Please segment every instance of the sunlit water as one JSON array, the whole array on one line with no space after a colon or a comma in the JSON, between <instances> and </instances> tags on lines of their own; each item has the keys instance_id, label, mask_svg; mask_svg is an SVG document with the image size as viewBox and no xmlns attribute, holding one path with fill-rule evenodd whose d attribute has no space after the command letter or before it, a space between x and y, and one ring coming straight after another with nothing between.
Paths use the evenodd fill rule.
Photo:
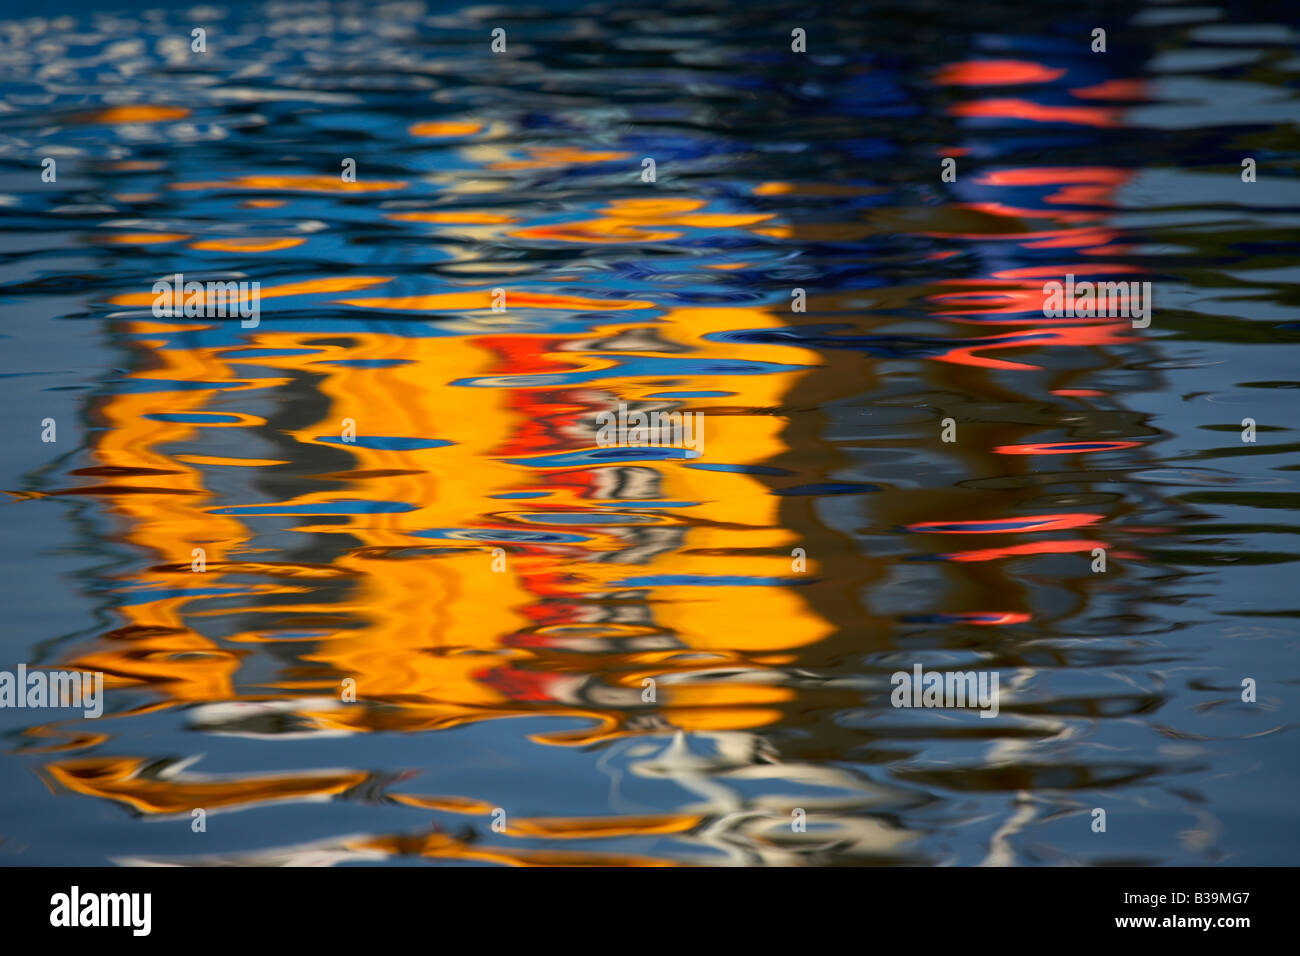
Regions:
<instances>
[{"instance_id":1,"label":"sunlit water","mask_svg":"<svg viewBox=\"0 0 1300 956\"><path fill-rule=\"evenodd\" d=\"M0 862L9 864L266 863L919 864L1298 863L1297 789L1298 269L1297 18L1286 5L1041 7L974 3L796 6L691 3L502 9L296 4L105 14L78 6L0 21L0 372L4 624L0 663L104 672L106 714L0 709ZM1065 277L1151 281L1156 302L1150 329L1117 317L1044 319L1042 285ZM261 323L152 315L153 282L173 275L261 282ZM890 674L914 667L998 673L1001 712L892 708ZM595 417L622 401L634 409L704 413L703 450L600 448ZM808 30L808 53L790 52L792 28ZM1089 50L1096 26L1108 29L1107 53ZM507 30L506 53L490 52L492 28Z\"/></svg>"}]
</instances>

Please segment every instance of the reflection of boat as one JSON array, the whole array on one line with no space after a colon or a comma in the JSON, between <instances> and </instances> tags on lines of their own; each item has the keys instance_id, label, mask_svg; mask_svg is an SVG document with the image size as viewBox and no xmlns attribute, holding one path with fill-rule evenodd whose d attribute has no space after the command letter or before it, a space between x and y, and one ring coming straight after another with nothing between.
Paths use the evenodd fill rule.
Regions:
<instances>
[{"instance_id":1,"label":"reflection of boat","mask_svg":"<svg viewBox=\"0 0 1300 956\"><path fill-rule=\"evenodd\" d=\"M698 799L672 815L640 816L626 813L605 818L511 819L505 833L470 826L405 835L358 835L245 853L118 859L122 865L199 865L320 866L416 856L528 865L624 865L654 862L605 850L601 842L656 834L671 836L702 851L691 862L715 865L724 864L806 865L832 861L895 862L905 859L913 836L871 814L916 802L917 796L898 789L870 784L858 775L815 764L782 764L760 736L748 733L713 733L688 736L678 731L659 747L653 737L627 741L629 772L645 779L670 781ZM406 805L480 816L489 808L479 801L392 795ZM577 841L592 849L570 850L548 848ZM755 798L742 795L758 782L768 789ZM792 827L796 809L804 814L800 828Z\"/></svg>"},{"instance_id":2,"label":"reflection of boat","mask_svg":"<svg viewBox=\"0 0 1300 956\"><path fill-rule=\"evenodd\" d=\"M366 783L372 778L367 772L339 769L232 774L201 774L190 768L202 758L197 756L181 760L167 759L148 762L134 758L96 757L65 759L49 764L46 770L53 781L73 792L112 800L148 817L189 816L194 809L202 809L209 814L224 810L246 809L271 803L328 800Z\"/></svg>"},{"instance_id":3,"label":"reflection of boat","mask_svg":"<svg viewBox=\"0 0 1300 956\"><path fill-rule=\"evenodd\" d=\"M678 731L662 749L628 761L631 774L647 778L670 780L701 799L682 807L683 811L701 816L701 824L681 838L713 852L701 862L721 862L711 854L720 853L725 861L738 864L795 865L832 861L885 862L904 860L914 836L884 821L879 811L911 803L916 797L899 788L879 785L856 774L818 763L783 761L760 734L731 732L687 734ZM757 796L746 796L756 790L755 782L764 784Z\"/></svg>"},{"instance_id":4,"label":"reflection of boat","mask_svg":"<svg viewBox=\"0 0 1300 956\"><path fill-rule=\"evenodd\" d=\"M342 709L345 705L337 698L295 698L287 700L249 701L237 700L198 705L189 709L190 725L194 730L221 735L251 737L271 737L281 740L309 737L347 736L351 731L335 726L327 726L318 719L317 714Z\"/></svg>"},{"instance_id":5,"label":"reflection of boat","mask_svg":"<svg viewBox=\"0 0 1300 956\"><path fill-rule=\"evenodd\" d=\"M550 73L567 44L538 46L540 88L485 105L479 78L446 63L432 121L412 123L399 89L374 100L319 73L287 95L323 104L357 96L388 172L345 185L310 165L334 157L316 136L282 169L195 171L140 156L85 169L118 207L91 232L116 284L88 308L115 350L83 407L90 443L40 471L20 508L76 503L77 546L102 558L86 589L101 618L57 649L77 668L104 671L116 703L91 736L51 724L28 733L65 739L45 769L70 791L166 819L199 799L229 810L290 801L369 800L421 816L418 833L347 836L201 860L281 863L420 858L538 864L601 862L837 863L932 859L930 836L968 804L997 831L968 841L995 862L1016 860L1015 834L1070 804L1062 791L1110 792L1161 770L1159 758L1113 765L1070 750L1075 737L1150 713L1167 693L1124 668L1142 652L1085 644L1151 614L1134 584L1152 519L1189 511L1131 473L1155 460L1153 418L1103 384L1160 385L1125 323L1045 320L1034 299L1050 275L1146 269L1114 209L1130 175L1120 100L1142 87L1110 75L1119 61L1054 46L951 63L935 73L846 48L838 65L755 74L741 33L735 50L716 49L689 101L647 102L655 70L601 70L621 118L576 107L565 91L598 54ZM902 655L999 668L1010 699L994 727L891 719L876 682ZM144 718L199 734L227 768L329 748L364 768L404 740L453 796L413 796L386 774L352 769L202 776L132 722ZM163 262L263 276L261 326L154 319L136 273ZM704 414L708 424L703 458L598 445L597 415L618 407ZM182 152L192 109L142 104L78 113L59 132L131 153L145 124ZM535 785L574 765L631 780L659 812L600 812L602 792L557 795ZM498 784L509 800L571 800L585 815L515 813L505 835L478 825ZM634 128L671 154L660 189L625 188ZM507 786L429 755L469 736L509 764ZM279 113L275 98L212 126L238 136L243 120L330 123L330 110ZM1057 674L1095 676L1097 661L1137 687L1121 698L1049 682ZM390 36L348 37L359 70L391 66ZM925 177L948 140L963 172L955 184ZM697 67L695 39L671 50L673 83ZM1087 556L1109 547L1114 573L1094 576ZM961 440L942 442L937 422L952 416ZM917 135L896 139L900 118L914 117ZM356 702L336 698L343 679L355 681ZM493 311L498 283L510 308Z\"/></svg>"}]
</instances>

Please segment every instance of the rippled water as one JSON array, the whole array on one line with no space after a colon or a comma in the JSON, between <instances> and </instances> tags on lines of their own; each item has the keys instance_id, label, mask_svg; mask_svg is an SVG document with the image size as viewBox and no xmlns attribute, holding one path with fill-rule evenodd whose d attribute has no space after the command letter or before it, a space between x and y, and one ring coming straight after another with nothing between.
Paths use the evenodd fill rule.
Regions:
<instances>
[{"instance_id":1,"label":"rippled water","mask_svg":"<svg viewBox=\"0 0 1300 956\"><path fill-rule=\"evenodd\" d=\"M1300 32L1290 5L1100 5L1091 12L983 3L739 5L692 3L499 8L297 3L147 12L11 11L0 25L0 422L5 620L0 663L104 672L105 716L1 709L0 861L8 864L183 862L616 864L1073 863L1297 863L1297 421ZM152 315L153 282L171 274L261 282L261 323ZM1065 276L1151 281L1154 320L1043 318L1042 285ZM892 708L889 675L914 667L997 672L1001 713ZM704 454L599 447L595 416L617 406L704 414ZM808 54L790 52L793 28L808 30ZM1108 29L1108 53L1089 50L1096 26ZM940 180L942 158L957 159L957 182Z\"/></svg>"}]
</instances>

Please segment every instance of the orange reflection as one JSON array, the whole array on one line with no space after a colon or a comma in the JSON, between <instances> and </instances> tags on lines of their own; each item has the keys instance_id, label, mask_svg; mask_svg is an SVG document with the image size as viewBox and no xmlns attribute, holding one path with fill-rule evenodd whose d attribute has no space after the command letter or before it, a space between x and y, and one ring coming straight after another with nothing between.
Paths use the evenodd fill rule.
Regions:
<instances>
[{"instance_id":1,"label":"orange reflection","mask_svg":"<svg viewBox=\"0 0 1300 956\"><path fill-rule=\"evenodd\" d=\"M180 107L138 104L118 106L96 111L78 114L71 118L73 122L103 124L151 123L184 118L190 115L190 110Z\"/></svg>"}]
</instances>

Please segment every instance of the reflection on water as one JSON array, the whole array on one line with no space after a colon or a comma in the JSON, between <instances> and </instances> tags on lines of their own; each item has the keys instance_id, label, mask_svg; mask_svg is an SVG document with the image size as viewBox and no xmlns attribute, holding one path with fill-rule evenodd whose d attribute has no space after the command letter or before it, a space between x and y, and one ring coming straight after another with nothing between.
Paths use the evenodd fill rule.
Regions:
<instances>
[{"instance_id":1,"label":"reflection on water","mask_svg":"<svg viewBox=\"0 0 1300 956\"><path fill-rule=\"evenodd\" d=\"M1084 19L988 4L827 5L821 10L691 2L662 8L563 4L545 10L282 2L197 11L88 12L0 21L2 259L5 627L2 662L103 671L109 691L101 720L5 709L0 858L4 863L349 863L451 861L496 864L1295 863L1296 709L1296 422L1297 28L1281 5L1101 7ZM1142 332L1122 318L1043 318L1042 285L1065 276L1153 282L1156 315ZM915 666L998 672L1001 713L891 708L890 674ZM153 317L153 281L179 271L189 279L261 282L261 322ZM632 410L704 413L704 455L599 446L595 416L623 402ZM1108 28L1109 53L1089 51L1092 27ZM792 28L808 29L808 55L789 52ZM1258 703L1240 702L1244 677L1259 681ZM191 52L192 27L207 29L207 53ZM506 54L488 50L496 26L508 30ZM1107 834L1090 831L1094 807L1108 810ZM1258 182L1242 183L1241 158L1258 161ZM41 158L57 160L57 182L40 181ZM942 158L957 159L957 182L940 181ZM57 421L57 443L38 440L44 418Z\"/></svg>"}]
</instances>

